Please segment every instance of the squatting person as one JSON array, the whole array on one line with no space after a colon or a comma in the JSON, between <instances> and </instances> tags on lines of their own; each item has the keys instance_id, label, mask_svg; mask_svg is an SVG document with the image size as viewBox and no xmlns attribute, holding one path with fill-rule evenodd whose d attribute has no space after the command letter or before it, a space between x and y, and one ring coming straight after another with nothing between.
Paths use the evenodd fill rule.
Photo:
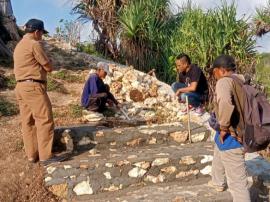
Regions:
<instances>
[{"instance_id":1,"label":"squatting person","mask_svg":"<svg viewBox=\"0 0 270 202\"><path fill-rule=\"evenodd\" d=\"M117 101L111 92L109 86L103 82L103 81L110 72L109 73L109 68L108 64L103 62L99 62L97 65L97 69L96 73L92 73L89 77L85 84L81 98L81 105L88 110L91 111L102 113L103 111L107 109L106 104L108 104L112 106L113 104L120 108L121 104Z\"/></svg>"},{"instance_id":2,"label":"squatting person","mask_svg":"<svg viewBox=\"0 0 270 202\"><path fill-rule=\"evenodd\" d=\"M203 106L204 102L207 100L208 94L208 84L205 76L203 72L197 65L193 64L191 64L191 60L189 56L185 54L181 54L176 57L176 62L175 60L178 76L179 82L176 82L172 84L172 88L176 95L179 99L179 102L185 103L186 101L186 97L188 97L188 99L190 106L189 105L190 110L196 109L195 110L196 114L201 115L202 115L204 111ZM186 109L181 113L185 114L188 110Z\"/></svg>"}]
</instances>

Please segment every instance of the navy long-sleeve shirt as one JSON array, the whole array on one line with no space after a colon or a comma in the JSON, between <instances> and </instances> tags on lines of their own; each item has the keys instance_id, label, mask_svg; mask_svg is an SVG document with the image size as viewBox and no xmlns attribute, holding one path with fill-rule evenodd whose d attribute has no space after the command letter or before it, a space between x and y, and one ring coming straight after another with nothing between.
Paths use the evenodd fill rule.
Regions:
<instances>
[{"instance_id":1,"label":"navy long-sleeve shirt","mask_svg":"<svg viewBox=\"0 0 270 202\"><path fill-rule=\"evenodd\" d=\"M100 79L96 73L92 74L91 74L85 84L82 95L81 100L81 105L86 108L89 106L89 98L92 97L96 97L101 93L107 93L107 98L111 100L117 105L118 103L116 99L114 97L108 90L107 86L104 83L102 79Z\"/></svg>"}]
</instances>

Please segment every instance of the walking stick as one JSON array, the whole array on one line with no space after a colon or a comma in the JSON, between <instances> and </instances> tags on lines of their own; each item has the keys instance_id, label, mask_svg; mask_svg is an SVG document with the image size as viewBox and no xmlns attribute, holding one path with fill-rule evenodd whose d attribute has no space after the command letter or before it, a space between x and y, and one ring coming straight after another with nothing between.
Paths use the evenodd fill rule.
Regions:
<instances>
[{"instance_id":1,"label":"walking stick","mask_svg":"<svg viewBox=\"0 0 270 202\"><path fill-rule=\"evenodd\" d=\"M189 139L189 143L192 143L191 135L190 122L190 116L189 105L188 96L186 96L186 100L187 114L188 118L187 116L188 120L188 131Z\"/></svg>"}]
</instances>

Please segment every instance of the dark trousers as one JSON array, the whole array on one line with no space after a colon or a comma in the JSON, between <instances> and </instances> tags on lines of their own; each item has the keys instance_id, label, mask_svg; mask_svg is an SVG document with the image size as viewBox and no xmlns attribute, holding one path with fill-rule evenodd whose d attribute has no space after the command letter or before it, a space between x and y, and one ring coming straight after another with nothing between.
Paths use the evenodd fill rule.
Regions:
<instances>
[{"instance_id":1,"label":"dark trousers","mask_svg":"<svg viewBox=\"0 0 270 202\"><path fill-rule=\"evenodd\" d=\"M91 111L100 112L100 113L104 111L107 107L106 106L107 100L108 102L108 97L106 93L103 94L105 95L100 95L100 93L98 97L90 97L89 100L89 105L87 109Z\"/></svg>"}]
</instances>

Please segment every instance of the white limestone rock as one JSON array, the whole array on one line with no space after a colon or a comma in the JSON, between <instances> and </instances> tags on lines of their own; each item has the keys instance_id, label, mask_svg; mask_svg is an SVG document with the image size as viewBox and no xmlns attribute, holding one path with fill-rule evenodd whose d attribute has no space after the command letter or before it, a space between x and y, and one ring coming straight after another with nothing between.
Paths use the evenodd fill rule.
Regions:
<instances>
[{"instance_id":1,"label":"white limestone rock","mask_svg":"<svg viewBox=\"0 0 270 202\"><path fill-rule=\"evenodd\" d=\"M109 168L112 168L114 166L113 163L105 163L105 166Z\"/></svg>"},{"instance_id":2,"label":"white limestone rock","mask_svg":"<svg viewBox=\"0 0 270 202\"><path fill-rule=\"evenodd\" d=\"M191 157L193 156L185 156L180 158L182 159L179 161L179 164L192 165L196 163L196 161Z\"/></svg>"},{"instance_id":3,"label":"white limestone rock","mask_svg":"<svg viewBox=\"0 0 270 202\"><path fill-rule=\"evenodd\" d=\"M110 172L107 172L103 173L107 180L108 179L112 179Z\"/></svg>"},{"instance_id":4,"label":"white limestone rock","mask_svg":"<svg viewBox=\"0 0 270 202\"><path fill-rule=\"evenodd\" d=\"M175 142L179 143L183 143L187 141L188 137L188 132L186 131L178 131L180 132L175 132L170 134L170 136Z\"/></svg>"},{"instance_id":5,"label":"white limestone rock","mask_svg":"<svg viewBox=\"0 0 270 202\"><path fill-rule=\"evenodd\" d=\"M50 166L46 169L48 174L52 174L56 169L55 167Z\"/></svg>"},{"instance_id":6,"label":"white limestone rock","mask_svg":"<svg viewBox=\"0 0 270 202\"><path fill-rule=\"evenodd\" d=\"M153 137L151 137L151 140L150 138L149 143L150 145L157 144L157 139Z\"/></svg>"},{"instance_id":7,"label":"white limestone rock","mask_svg":"<svg viewBox=\"0 0 270 202\"><path fill-rule=\"evenodd\" d=\"M208 134L206 133L208 132L203 132L199 133L191 135L192 142L194 143L201 142L206 139Z\"/></svg>"},{"instance_id":8,"label":"white limestone rock","mask_svg":"<svg viewBox=\"0 0 270 202\"><path fill-rule=\"evenodd\" d=\"M112 78L108 76L106 76L104 80L104 83L108 84L106 85L111 85L112 81Z\"/></svg>"},{"instance_id":9,"label":"white limestone rock","mask_svg":"<svg viewBox=\"0 0 270 202\"><path fill-rule=\"evenodd\" d=\"M113 80L117 81L121 81L124 75L122 72L118 71L114 71L113 76Z\"/></svg>"},{"instance_id":10,"label":"white limestone rock","mask_svg":"<svg viewBox=\"0 0 270 202\"><path fill-rule=\"evenodd\" d=\"M165 180L165 176L161 174L160 174L156 177L151 175L147 175L144 180L144 181L149 182L151 182L155 184L155 183L159 183L164 181Z\"/></svg>"},{"instance_id":11,"label":"white limestone rock","mask_svg":"<svg viewBox=\"0 0 270 202\"><path fill-rule=\"evenodd\" d=\"M150 167L150 162L143 161L141 162L136 163L132 164L135 165L135 166L143 169L146 170Z\"/></svg>"},{"instance_id":12,"label":"white limestone rock","mask_svg":"<svg viewBox=\"0 0 270 202\"><path fill-rule=\"evenodd\" d=\"M148 98L144 100L144 104L151 107L158 104L159 102L160 101L156 98Z\"/></svg>"},{"instance_id":13,"label":"white limestone rock","mask_svg":"<svg viewBox=\"0 0 270 202\"><path fill-rule=\"evenodd\" d=\"M132 169L128 172L129 177L134 178L139 178L143 176L144 176L144 175L147 171L141 168L137 167L136 167Z\"/></svg>"},{"instance_id":14,"label":"white limestone rock","mask_svg":"<svg viewBox=\"0 0 270 202\"><path fill-rule=\"evenodd\" d=\"M139 157L136 155L130 155L126 158L131 159L133 159Z\"/></svg>"},{"instance_id":15,"label":"white limestone rock","mask_svg":"<svg viewBox=\"0 0 270 202\"><path fill-rule=\"evenodd\" d=\"M157 131L155 130L150 129L147 129L143 130L139 130L139 132L144 134L151 135L155 133L157 133Z\"/></svg>"},{"instance_id":16,"label":"white limestone rock","mask_svg":"<svg viewBox=\"0 0 270 202\"><path fill-rule=\"evenodd\" d=\"M131 164L130 163L130 162L126 160L121 160L117 162L116 165L121 167L122 166Z\"/></svg>"},{"instance_id":17,"label":"white limestone rock","mask_svg":"<svg viewBox=\"0 0 270 202\"><path fill-rule=\"evenodd\" d=\"M169 163L169 158L159 158L155 159L152 163L152 166L159 166Z\"/></svg>"},{"instance_id":18,"label":"white limestone rock","mask_svg":"<svg viewBox=\"0 0 270 202\"><path fill-rule=\"evenodd\" d=\"M140 87L141 89L141 85L139 81L133 81L131 84L131 86L135 89L141 90Z\"/></svg>"},{"instance_id":19,"label":"white limestone rock","mask_svg":"<svg viewBox=\"0 0 270 202\"><path fill-rule=\"evenodd\" d=\"M206 163L214 161L213 160L213 156L211 155L203 155L203 159L201 160L201 164L205 164Z\"/></svg>"},{"instance_id":20,"label":"white limestone rock","mask_svg":"<svg viewBox=\"0 0 270 202\"><path fill-rule=\"evenodd\" d=\"M89 180L85 181L83 181L79 183L75 186L73 190L76 194L77 195L79 196L84 195L91 195L93 194L93 190L91 186L90 185Z\"/></svg>"},{"instance_id":21,"label":"white limestone rock","mask_svg":"<svg viewBox=\"0 0 270 202\"><path fill-rule=\"evenodd\" d=\"M83 111L83 119L86 121L92 122L96 122L101 120L104 119L104 115L100 113L90 111L84 110Z\"/></svg>"},{"instance_id":22,"label":"white limestone rock","mask_svg":"<svg viewBox=\"0 0 270 202\"><path fill-rule=\"evenodd\" d=\"M169 134L168 133L168 131L166 130L161 130L157 132L160 134L165 135Z\"/></svg>"},{"instance_id":23,"label":"white limestone rock","mask_svg":"<svg viewBox=\"0 0 270 202\"><path fill-rule=\"evenodd\" d=\"M93 156L95 156L98 152L96 151L98 150L94 148L90 150L89 149L89 154Z\"/></svg>"},{"instance_id":24,"label":"white limestone rock","mask_svg":"<svg viewBox=\"0 0 270 202\"><path fill-rule=\"evenodd\" d=\"M52 177L46 177L45 180L45 182L48 182L52 180Z\"/></svg>"},{"instance_id":25,"label":"white limestone rock","mask_svg":"<svg viewBox=\"0 0 270 202\"><path fill-rule=\"evenodd\" d=\"M176 170L177 170L175 166L171 166L163 168L162 167L161 171L168 174L174 174L172 173L176 172Z\"/></svg>"},{"instance_id":26,"label":"white limestone rock","mask_svg":"<svg viewBox=\"0 0 270 202\"><path fill-rule=\"evenodd\" d=\"M204 168L205 169L200 170L200 174L201 173L204 175L210 175L212 168L213 167L209 165Z\"/></svg>"},{"instance_id":27,"label":"white limestone rock","mask_svg":"<svg viewBox=\"0 0 270 202\"><path fill-rule=\"evenodd\" d=\"M70 169L73 167L69 165L64 165L64 168L65 170Z\"/></svg>"},{"instance_id":28,"label":"white limestone rock","mask_svg":"<svg viewBox=\"0 0 270 202\"><path fill-rule=\"evenodd\" d=\"M177 180L178 178L182 178L192 175L197 175L199 172L199 170L188 170L190 171L185 171L179 172L176 176Z\"/></svg>"},{"instance_id":29,"label":"white limestone rock","mask_svg":"<svg viewBox=\"0 0 270 202\"><path fill-rule=\"evenodd\" d=\"M107 191L111 192L120 190L124 187L123 186L121 183L119 186L114 185L110 185L110 187L108 188L104 188L105 191Z\"/></svg>"}]
</instances>

